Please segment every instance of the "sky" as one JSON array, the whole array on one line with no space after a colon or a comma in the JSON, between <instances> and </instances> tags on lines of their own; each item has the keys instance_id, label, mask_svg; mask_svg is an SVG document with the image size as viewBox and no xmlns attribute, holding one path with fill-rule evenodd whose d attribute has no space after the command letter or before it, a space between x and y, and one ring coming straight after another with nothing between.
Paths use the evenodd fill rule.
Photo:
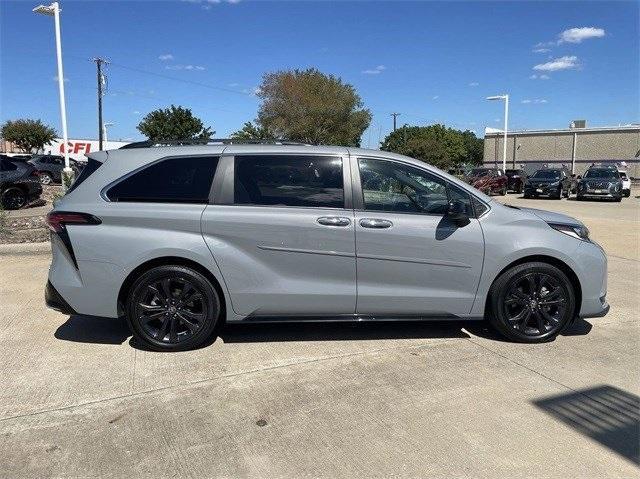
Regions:
<instances>
[{"instance_id":1,"label":"sky","mask_svg":"<svg viewBox=\"0 0 640 479\"><path fill-rule=\"evenodd\" d=\"M640 2L527 2L521 1L427 2L368 2L208 0L168 1L61 1L62 40L69 138L97 138L96 69L91 57L107 58L107 91L104 97L104 120L111 123L109 139L142 140L136 126L148 111L173 104L188 107L222 138L256 117L260 99L254 95L264 73L287 69L315 67L354 86L374 118L362 137L362 146L375 148L392 128L391 112L399 112L398 124L423 125L438 123L483 135L485 127L502 128L503 102L485 100L486 95L510 94L510 129L565 128L573 119L586 119L588 126L607 126L640 122ZM0 6L0 122L18 118L38 118L61 132L57 87L53 19L30 11L39 1L1 1Z\"/></svg>"}]
</instances>

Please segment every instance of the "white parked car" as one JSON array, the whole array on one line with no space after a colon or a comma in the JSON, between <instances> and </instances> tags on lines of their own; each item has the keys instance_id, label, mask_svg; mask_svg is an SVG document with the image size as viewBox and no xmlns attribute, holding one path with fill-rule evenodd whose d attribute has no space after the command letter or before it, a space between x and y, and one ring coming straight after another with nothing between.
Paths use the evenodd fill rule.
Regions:
<instances>
[{"instance_id":1,"label":"white parked car","mask_svg":"<svg viewBox=\"0 0 640 479\"><path fill-rule=\"evenodd\" d=\"M622 195L625 197L630 197L631 191L631 181L626 171L619 168L618 167L618 172L622 181Z\"/></svg>"}]
</instances>

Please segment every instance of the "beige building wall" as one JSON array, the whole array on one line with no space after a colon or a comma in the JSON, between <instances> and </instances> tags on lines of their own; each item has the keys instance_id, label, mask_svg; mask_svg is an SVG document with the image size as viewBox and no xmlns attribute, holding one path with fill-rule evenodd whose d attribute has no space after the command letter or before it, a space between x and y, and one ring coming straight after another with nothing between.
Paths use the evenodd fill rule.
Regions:
<instances>
[{"instance_id":1,"label":"beige building wall","mask_svg":"<svg viewBox=\"0 0 640 479\"><path fill-rule=\"evenodd\" d=\"M576 135L575 172L581 174L594 162L609 160L626 161L629 174L635 178L640 178L640 128L620 130L615 129L600 131L578 129L574 130L535 132L514 132L507 135L507 167L511 168L523 166L527 170L535 170L545 164L556 166L564 165L571 170L573 151L574 134ZM490 134L485 136L484 149L484 164L501 166L502 162L503 135Z\"/></svg>"}]
</instances>

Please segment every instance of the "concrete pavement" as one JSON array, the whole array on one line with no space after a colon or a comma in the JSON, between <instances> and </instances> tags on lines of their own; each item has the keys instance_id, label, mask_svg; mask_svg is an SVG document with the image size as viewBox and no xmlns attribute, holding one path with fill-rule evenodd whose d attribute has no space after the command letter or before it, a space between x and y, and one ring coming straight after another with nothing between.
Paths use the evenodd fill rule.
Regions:
<instances>
[{"instance_id":1,"label":"concrete pavement","mask_svg":"<svg viewBox=\"0 0 640 479\"><path fill-rule=\"evenodd\" d=\"M480 325L466 323L250 325L226 328L211 346L196 351L168 354L145 351L131 344L126 326L119 321L64 316L45 308L42 298L49 256L0 256L0 477L559 477L638 477L638 397L640 390L638 291L640 276L638 201L634 197L618 205L539 200L527 201L508 196L508 202L566 212L583 219L610 254L609 300L613 308L606 318L581 322L551 344L521 345L502 341Z\"/></svg>"}]
</instances>

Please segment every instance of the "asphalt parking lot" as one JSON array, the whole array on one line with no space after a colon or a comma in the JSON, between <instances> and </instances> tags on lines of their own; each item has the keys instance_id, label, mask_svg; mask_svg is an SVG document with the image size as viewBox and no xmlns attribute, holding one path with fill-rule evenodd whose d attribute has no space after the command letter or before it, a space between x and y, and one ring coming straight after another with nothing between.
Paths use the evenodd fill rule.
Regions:
<instances>
[{"instance_id":1,"label":"asphalt parking lot","mask_svg":"<svg viewBox=\"0 0 640 479\"><path fill-rule=\"evenodd\" d=\"M0 477L510 477L639 477L640 339L638 323L640 267L640 202L634 195L620 204L563 200L526 200L510 194L499 201L563 212L582 219L609 254L609 316L580 322L551 344L521 345L502 341L481 325L462 323L228 326L211 346L195 351L171 354L150 352L135 347L123 322L63 315L44 308L43 295L49 256L0 256Z\"/></svg>"}]
</instances>

